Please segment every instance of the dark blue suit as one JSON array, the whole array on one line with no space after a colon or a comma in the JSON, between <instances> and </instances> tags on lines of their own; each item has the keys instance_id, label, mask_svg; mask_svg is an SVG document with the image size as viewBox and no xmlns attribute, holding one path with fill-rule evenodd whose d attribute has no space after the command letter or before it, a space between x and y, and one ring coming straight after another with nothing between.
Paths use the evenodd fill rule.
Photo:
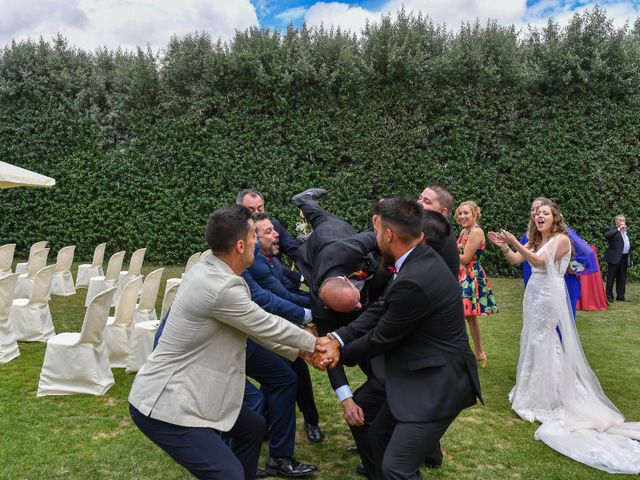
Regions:
<instances>
[{"instance_id":1,"label":"dark blue suit","mask_svg":"<svg viewBox=\"0 0 640 480\"><path fill-rule=\"evenodd\" d=\"M253 265L243 273L243 277L252 277L262 288L278 297L282 297L306 308L310 308L310 296L305 292L300 291L284 276L282 266L279 260L274 257L269 258L257 251ZM319 421L319 414L315 402L313 391L313 386L308 367L302 359L298 359L290 364L296 374L298 382L296 396L297 405L303 414L305 422L312 425L317 425ZM270 310L259 302L260 298L254 298L252 293L252 300L269 312L288 318L287 316Z\"/></svg>"},{"instance_id":2,"label":"dark blue suit","mask_svg":"<svg viewBox=\"0 0 640 480\"><path fill-rule=\"evenodd\" d=\"M260 286L254 279L249 271L245 270L241 275L248 285L250 289L251 299L262 308L268 312L282 317L299 325L303 325L304 315L304 308L288 300L281 298Z\"/></svg>"},{"instance_id":3,"label":"dark blue suit","mask_svg":"<svg viewBox=\"0 0 640 480\"><path fill-rule=\"evenodd\" d=\"M310 298L308 294L299 290L284 274L282 265L279 259L275 257L268 258L263 254L256 251L254 262L248 270L251 276L262 288L269 291L275 295L305 308L310 308Z\"/></svg>"},{"instance_id":4,"label":"dark blue suit","mask_svg":"<svg viewBox=\"0 0 640 480\"><path fill-rule=\"evenodd\" d=\"M295 238L291 236L278 220L271 219L274 228L279 235L280 251L293 260L296 258L297 250L301 243ZM292 282L299 287L301 283L301 276L300 272L286 268L284 270L284 275ZM280 258L280 253L277 257Z\"/></svg>"}]
</instances>

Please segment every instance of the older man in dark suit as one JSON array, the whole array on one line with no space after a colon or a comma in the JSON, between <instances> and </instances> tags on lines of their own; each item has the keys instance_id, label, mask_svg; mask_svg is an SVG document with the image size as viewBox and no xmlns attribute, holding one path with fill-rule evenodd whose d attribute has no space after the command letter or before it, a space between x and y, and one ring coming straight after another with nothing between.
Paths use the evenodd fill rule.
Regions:
<instances>
[{"instance_id":1,"label":"older man in dark suit","mask_svg":"<svg viewBox=\"0 0 640 480\"><path fill-rule=\"evenodd\" d=\"M608 243L608 247L605 253L605 258L608 264L608 268L606 284L606 292L608 300L611 304L614 300L613 295L613 286L615 281L616 287L616 300L622 301L626 301L625 294L627 271L628 267L632 265L631 256L632 243L628 233L625 215L618 215L615 219L615 226L605 230L604 235Z\"/></svg>"},{"instance_id":2,"label":"older man in dark suit","mask_svg":"<svg viewBox=\"0 0 640 480\"><path fill-rule=\"evenodd\" d=\"M383 354L385 369L386 399L368 430L367 441L359 445L368 477L374 479L420 479L419 467L426 459L433 467L442 463L440 439L461 410L474 404L481 396L476 361L470 349L465 326L462 302L457 282L442 259L433 249L422 242L422 215L418 203L407 199L394 198L382 201L374 207L374 225L379 249L385 262L393 265L397 273L385 292L384 297L356 320L345 327L340 328L327 339L333 362L340 356L347 366Z\"/></svg>"}]
</instances>

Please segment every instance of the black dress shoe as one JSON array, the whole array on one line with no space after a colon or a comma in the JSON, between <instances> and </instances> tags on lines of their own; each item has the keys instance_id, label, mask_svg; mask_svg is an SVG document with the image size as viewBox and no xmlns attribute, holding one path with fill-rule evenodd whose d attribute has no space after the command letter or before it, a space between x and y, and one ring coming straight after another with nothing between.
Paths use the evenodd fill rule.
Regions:
<instances>
[{"instance_id":1,"label":"black dress shoe","mask_svg":"<svg viewBox=\"0 0 640 480\"><path fill-rule=\"evenodd\" d=\"M304 464L291 457L268 457L266 463L265 470L268 475L288 477L305 477L316 471L317 471L317 466Z\"/></svg>"},{"instance_id":2,"label":"black dress shoe","mask_svg":"<svg viewBox=\"0 0 640 480\"><path fill-rule=\"evenodd\" d=\"M310 188L297 194L292 197L292 202L295 204L297 200L301 199L303 197L309 196L314 199L319 198L327 194L327 190L320 188Z\"/></svg>"},{"instance_id":3,"label":"black dress shoe","mask_svg":"<svg viewBox=\"0 0 640 480\"><path fill-rule=\"evenodd\" d=\"M319 426L311 424L304 422L304 429L310 441L314 443L320 443L324 437L324 435Z\"/></svg>"},{"instance_id":4,"label":"black dress shoe","mask_svg":"<svg viewBox=\"0 0 640 480\"><path fill-rule=\"evenodd\" d=\"M357 465L356 469L356 473L360 475L366 476L366 472L363 464L361 463Z\"/></svg>"},{"instance_id":5,"label":"black dress shoe","mask_svg":"<svg viewBox=\"0 0 640 480\"><path fill-rule=\"evenodd\" d=\"M626 298L622 297L623 298L616 298L617 302L618 301L626 302L627 301Z\"/></svg>"},{"instance_id":6,"label":"black dress shoe","mask_svg":"<svg viewBox=\"0 0 640 480\"><path fill-rule=\"evenodd\" d=\"M265 470L258 468L257 469L256 474L256 478L266 478L269 476Z\"/></svg>"},{"instance_id":7,"label":"black dress shoe","mask_svg":"<svg viewBox=\"0 0 640 480\"><path fill-rule=\"evenodd\" d=\"M613 303L614 302L614 298L612 297L607 297L607 299L609 303Z\"/></svg>"}]
</instances>

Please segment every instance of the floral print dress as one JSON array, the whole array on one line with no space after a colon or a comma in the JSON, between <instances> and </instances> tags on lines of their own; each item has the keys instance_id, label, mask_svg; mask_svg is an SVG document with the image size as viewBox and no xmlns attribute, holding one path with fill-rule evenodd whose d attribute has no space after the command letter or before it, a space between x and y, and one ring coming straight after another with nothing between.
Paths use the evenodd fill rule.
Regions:
<instances>
[{"instance_id":1,"label":"floral print dress","mask_svg":"<svg viewBox=\"0 0 640 480\"><path fill-rule=\"evenodd\" d=\"M484 270L478 261L485 249L485 243L482 243L469 263L460 265L459 282L462 292L464 311L464 316L483 316L492 314L498 311L497 305L487 277ZM464 254L464 250L469 237L469 232L463 232L457 240L458 249L460 254Z\"/></svg>"}]
</instances>

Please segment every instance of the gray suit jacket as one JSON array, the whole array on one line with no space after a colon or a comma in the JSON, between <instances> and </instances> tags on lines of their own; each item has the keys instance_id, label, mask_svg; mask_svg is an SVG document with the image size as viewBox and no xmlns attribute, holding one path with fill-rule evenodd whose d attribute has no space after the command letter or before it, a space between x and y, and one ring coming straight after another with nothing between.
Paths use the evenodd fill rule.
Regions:
<instances>
[{"instance_id":1,"label":"gray suit jacket","mask_svg":"<svg viewBox=\"0 0 640 480\"><path fill-rule=\"evenodd\" d=\"M299 350L314 351L315 339L312 334L281 318L266 312L251 301L249 289L245 281L234 273L228 265L211 254L185 274L158 345L138 373L129 396L129 402L143 414L162 421L188 427L206 427L228 432L235 423L243 400L245 377L245 353L247 336L266 347L291 360L295 359Z\"/></svg>"}]
</instances>

